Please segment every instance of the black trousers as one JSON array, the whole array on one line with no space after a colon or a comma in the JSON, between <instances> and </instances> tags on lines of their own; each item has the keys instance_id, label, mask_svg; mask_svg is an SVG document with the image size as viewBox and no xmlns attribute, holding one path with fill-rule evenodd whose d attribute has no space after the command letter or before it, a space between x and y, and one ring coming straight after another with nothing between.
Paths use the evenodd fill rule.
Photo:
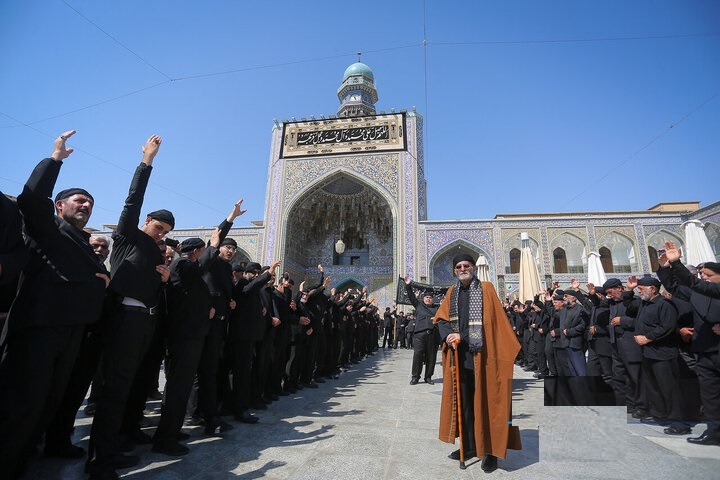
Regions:
<instances>
[{"instance_id":1,"label":"black trousers","mask_svg":"<svg viewBox=\"0 0 720 480\"><path fill-rule=\"evenodd\" d=\"M568 348L554 348L554 352L556 360L557 374L559 376L574 376L570 366L570 362L568 352Z\"/></svg>"},{"instance_id":2,"label":"black trousers","mask_svg":"<svg viewBox=\"0 0 720 480\"><path fill-rule=\"evenodd\" d=\"M260 402L262 396L266 395L266 386L268 383L268 378L273 357L273 336L266 332L266 336L255 344L255 360L252 367L252 402Z\"/></svg>"},{"instance_id":3,"label":"black trousers","mask_svg":"<svg viewBox=\"0 0 720 480\"><path fill-rule=\"evenodd\" d=\"M602 341L606 342L609 340L593 339L589 341L589 344L587 362L587 372L588 376L600 376L605 380L609 382L612 378L612 356L604 355L597 352L595 346L598 343Z\"/></svg>"},{"instance_id":4,"label":"black trousers","mask_svg":"<svg viewBox=\"0 0 720 480\"><path fill-rule=\"evenodd\" d=\"M537 369L540 373L544 374L548 373L547 363L545 349L546 339L546 335L542 334L538 334L535 339L535 343L536 361Z\"/></svg>"},{"instance_id":5,"label":"black trousers","mask_svg":"<svg viewBox=\"0 0 720 480\"><path fill-rule=\"evenodd\" d=\"M616 344L613 344L612 368L613 374L612 386L615 392L616 400L618 406L627 406L634 409L647 410L647 406L643 398L640 385L641 371L641 362L630 362L623 359L619 352Z\"/></svg>"},{"instance_id":6,"label":"black trousers","mask_svg":"<svg viewBox=\"0 0 720 480\"><path fill-rule=\"evenodd\" d=\"M718 400L720 397L720 353L716 350L715 352L697 353L695 367L699 382L701 398L705 416L708 425L707 432L712 438L720 439L720 403Z\"/></svg>"},{"instance_id":7,"label":"black trousers","mask_svg":"<svg viewBox=\"0 0 720 480\"><path fill-rule=\"evenodd\" d=\"M120 307L108 322L107 331L104 340L104 346L101 367L104 380L92 426L90 444L89 460L95 457L90 466L91 473L100 473L114 470L113 459L118 452L120 430L122 425L129 395L141 364L144 360L155 330L156 318L146 313L133 310L126 310Z\"/></svg>"},{"instance_id":8,"label":"black trousers","mask_svg":"<svg viewBox=\"0 0 720 480\"><path fill-rule=\"evenodd\" d=\"M77 359L74 366L62 401L55 415L46 429L45 444L47 448L62 448L71 445L71 440L76 414L83 402L91 382L99 367L102 345L102 333L98 329L99 325L91 329L87 329L83 336Z\"/></svg>"},{"instance_id":9,"label":"black trousers","mask_svg":"<svg viewBox=\"0 0 720 480\"><path fill-rule=\"evenodd\" d=\"M385 348L388 344L391 348L393 345L393 332L392 327L386 327L384 333L382 348Z\"/></svg>"},{"instance_id":10,"label":"black trousers","mask_svg":"<svg viewBox=\"0 0 720 480\"><path fill-rule=\"evenodd\" d=\"M419 379L422 371L423 363L425 363L425 374L424 378L428 379L433 376L436 362L437 350L437 346L435 342L434 330L432 329L413 333L413 357L411 374L413 378Z\"/></svg>"},{"instance_id":11,"label":"black trousers","mask_svg":"<svg viewBox=\"0 0 720 480\"><path fill-rule=\"evenodd\" d=\"M12 477L25 460L28 447L37 434L43 431L61 403L79 350L86 325L74 325L72 326L43 326L22 328L11 333L6 346L6 355L0 364L0 429L0 475L8 474Z\"/></svg>"},{"instance_id":12,"label":"black trousers","mask_svg":"<svg viewBox=\"0 0 720 480\"><path fill-rule=\"evenodd\" d=\"M252 368L254 353L254 341L237 341L231 343L227 346L228 358L232 372L232 393L233 403L232 408L235 415L239 414L250 407L251 403L252 374Z\"/></svg>"},{"instance_id":13,"label":"black trousers","mask_svg":"<svg viewBox=\"0 0 720 480\"><path fill-rule=\"evenodd\" d=\"M188 402L200 361L206 336L196 338L168 338L168 358L169 372L166 379L165 392L162 410L161 419L153 439L157 443L168 438L173 438L181 431Z\"/></svg>"},{"instance_id":14,"label":"black trousers","mask_svg":"<svg viewBox=\"0 0 720 480\"><path fill-rule=\"evenodd\" d=\"M461 364L459 369L460 375L460 380L462 404L461 420L463 427L463 446L465 453L476 450L476 445L474 431L474 402L475 380L474 369L469 369L462 365L462 361L463 355L459 355Z\"/></svg>"},{"instance_id":15,"label":"black trousers","mask_svg":"<svg viewBox=\"0 0 720 480\"><path fill-rule=\"evenodd\" d=\"M553 337L549 334L545 336L545 353L548 366L549 374L552 375L557 375L558 373L556 357L555 353L555 349L553 346L554 342L551 341Z\"/></svg>"},{"instance_id":16,"label":"black trousers","mask_svg":"<svg viewBox=\"0 0 720 480\"><path fill-rule=\"evenodd\" d=\"M647 400L649 413L656 418L665 419L676 421L684 420L682 400L679 384L679 372L677 359L658 360L643 357L641 377Z\"/></svg>"},{"instance_id":17,"label":"black trousers","mask_svg":"<svg viewBox=\"0 0 720 480\"><path fill-rule=\"evenodd\" d=\"M198 368L198 377L199 389L198 396L199 408L204 419L208 422L219 416L219 403L218 399L219 393L218 378L218 374L225 333L226 324L225 320L211 319L210 328L204 342Z\"/></svg>"}]
</instances>

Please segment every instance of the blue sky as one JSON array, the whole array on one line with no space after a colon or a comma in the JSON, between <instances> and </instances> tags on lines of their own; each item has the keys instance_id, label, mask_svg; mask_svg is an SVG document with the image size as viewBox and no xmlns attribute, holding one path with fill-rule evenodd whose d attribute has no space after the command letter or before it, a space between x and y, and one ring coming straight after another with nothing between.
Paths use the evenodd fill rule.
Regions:
<instances>
[{"instance_id":1,"label":"blue sky","mask_svg":"<svg viewBox=\"0 0 720 480\"><path fill-rule=\"evenodd\" d=\"M17 195L35 164L50 153L54 136L68 129L79 131L69 144L78 150L64 164L56 189L82 185L93 193L97 202L89 226L116 223L144 140L155 132L164 138L142 211L167 208L175 212L178 228L217 225L237 198L243 197L249 213L236 222L241 226L263 218L273 119L337 113L336 92L346 67L355 61L358 50L374 72L379 95L378 111L416 107L425 116L429 220L491 218L498 213L618 210L641 210L663 201L697 200L705 206L720 199L715 187L720 170L720 1L426 1L425 10L426 49L423 45L423 2L419 1L174 1L6 0L0 3L0 140L3 151L0 191Z\"/></svg>"}]
</instances>

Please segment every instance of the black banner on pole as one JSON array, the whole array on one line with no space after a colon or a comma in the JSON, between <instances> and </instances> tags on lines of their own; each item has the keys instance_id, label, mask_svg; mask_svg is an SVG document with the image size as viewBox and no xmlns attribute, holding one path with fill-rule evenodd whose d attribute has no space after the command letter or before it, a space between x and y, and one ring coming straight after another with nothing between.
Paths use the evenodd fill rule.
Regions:
<instances>
[{"instance_id":1,"label":"black banner on pole","mask_svg":"<svg viewBox=\"0 0 720 480\"><path fill-rule=\"evenodd\" d=\"M441 303L448 289L448 287L435 286L411 281L410 285L419 301L421 299L421 295L428 289L433 291L434 295L434 303L439 304ZM405 289L405 281L403 277L399 277L396 294L396 305L412 305Z\"/></svg>"}]
</instances>

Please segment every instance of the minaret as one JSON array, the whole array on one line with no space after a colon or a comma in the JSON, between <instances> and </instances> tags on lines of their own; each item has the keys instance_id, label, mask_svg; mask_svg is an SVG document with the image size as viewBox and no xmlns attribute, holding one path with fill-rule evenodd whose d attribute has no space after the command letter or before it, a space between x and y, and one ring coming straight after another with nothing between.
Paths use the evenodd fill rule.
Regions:
<instances>
[{"instance_id":1,"label":"minaret","mask_svg":"<svg viewBox=\"0 0 720 480\"><path fill-rule=\"evenodd\" d=\"M372 70L366 65L360 62L361 53L358 53L358 61L347 68L345 72L341 86L338 90L337 94L341 104L338 113L338 117L348 117L376 115L375 104L378 100L378 95L374 83L374 76Z\"/></svg>"}]
</instances>

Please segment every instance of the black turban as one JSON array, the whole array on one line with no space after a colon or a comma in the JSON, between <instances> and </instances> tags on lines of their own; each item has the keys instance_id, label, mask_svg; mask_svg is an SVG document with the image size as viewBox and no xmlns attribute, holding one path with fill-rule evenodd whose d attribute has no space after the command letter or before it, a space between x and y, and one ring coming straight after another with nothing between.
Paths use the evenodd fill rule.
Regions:
<instances>
[{"instance_id":1,"label":"black turban","mask_svg":"<svg viewBox=\"0 0 720 480\"><path fill-rule=\"evenodd\" d=\"M87 196L91 201L94 205L94 199L91 194L84 189L80 188L71 188L69 189L63 190L58 193L55 198L55 202L66 199L76 194L81 194Z\"/></svg>"},{"instance_id":2,"label":"black turban","mask_svg":"<svg viewBox=\"0 0 720 480\"><path fill-rule=\"evenodd\" d=\"M716 273L720 273L720 263L714 262L705 262L702 267L702 268L706 268Z\"/></svg>"},{"instance_id":3,"label":"black turban","mask_svg":"<svg viewBox=\"0 0 720 480\"><path fill-rule=\"evenodd\" d=\"M220 244L220 246L224 246L229 245L237 248L237 243L234 239L230 238L225 238Z\"/></svg>"},{"instance_id":4,"label":"black turban","mask_svg":"<svg viewBox=\"0 0 720 480\"><path fill-rule=\"evenodd\" d=\"M623 286L622 282L619 279L615 278L610 278L603 284L602 288L606 290L610 288L614 288L621 287Z\"/></svg>"},{"instance_id":5,"label":"black turban","mask_svg":"<svg viewBox=\"0 0 720 480\"><path fill-rule=\"evenodd\" d=\"M657 288L659 290L661 286L661 283L657 278L650 276L638 279L638 286L653 286Z\"/></svg>"},{"instance_id":6,"label":"black turban","mask_svg":"<svg viewBox=\"0 0 720 480\"><path fill-rule=\"evenodd\" d=\"M191 252L196 249L201 248L205 246L205 242L202 239L195 237L184 240L180 243L181 253L186 253Z\"/></svg>"},{"instance_id":7,"label":"black turban","mask_svg":"<svg viewBox=\"0 0 720 480\"><path fill-rule=\"evenodd\" d=\"M475 265L475 260L471 255L464 253L457 253L453 258L452 263L453 267L462 261L466 261L470 262L474 267Z\"/></svg>"},{"instance_id":8,"label":"black turban","mask_svg":"<svg viewBox=\"0 0 720 480\"><path fill-rule=\"evenodd\" d=\"M260 271L262 267L259 263L255 262L249 262L246 266L244 271L247 272L251 272Z\"/></svg>"},{"instance_id":9,"label":"black turban","mask_svg":"<svg viewBox=\"0 0 720 480\"><path fill-rule=\"evenodd\" d=\"M175 219L173 215L170 211L164 209L160 209L149 213L146 215L152 219L160 221L169 224L172 230L175 226Z\"/></svg>"}]
</instances>

